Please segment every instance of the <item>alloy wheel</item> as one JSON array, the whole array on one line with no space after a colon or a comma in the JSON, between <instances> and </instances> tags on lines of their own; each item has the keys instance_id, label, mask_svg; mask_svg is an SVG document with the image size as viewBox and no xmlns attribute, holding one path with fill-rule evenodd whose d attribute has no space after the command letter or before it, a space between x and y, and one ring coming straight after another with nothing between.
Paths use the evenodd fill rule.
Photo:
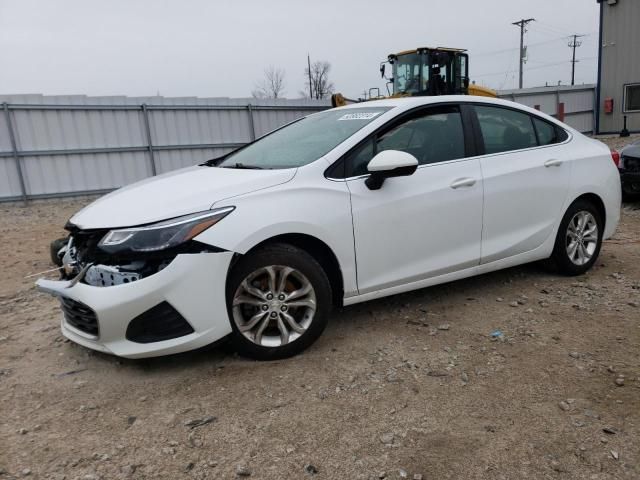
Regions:
<instances>
[{"instance_id":1,"label":"alloy wheel","mask_svg":"<svg viewBox=\"0 0 640 480\"><path fill-rule=\"evenodd\" d=\"M293 342L304 334L313 321L317 307L316 296L313 286L304 274L289 266L273 265L260 268L247 275L237 288L232 301L232 317L239 331L248 339L255 344L266 347L278 347Z\"/></svg>"},{"instance_id":2,"label":"alloy wheel","mask_svg":"<svg viewBox=\"0 0 640 480\"><path fill-rule=\"evenodd\" d=\"M587 211L578 211L572 218L568 225L566 235L566 253L573 264L580 266L584 265L590 261L596 251L599 235L597 222L593 214Z\"/></svg>"}]
</instances>

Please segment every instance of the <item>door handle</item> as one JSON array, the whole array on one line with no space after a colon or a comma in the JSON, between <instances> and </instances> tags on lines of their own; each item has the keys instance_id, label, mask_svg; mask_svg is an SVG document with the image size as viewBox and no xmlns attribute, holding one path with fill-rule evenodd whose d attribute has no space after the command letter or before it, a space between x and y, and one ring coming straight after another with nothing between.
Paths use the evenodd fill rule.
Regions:
<instances>
[{"instance_id":1,"label":"door handle","mask_svg":"<svg viewBox=\"0 0 640 480\"><path fill-rule=\"evenodd\" d=\"M464 187L470 187L476 184L476 180L472 178L460 178L462 179L458 179L451 183L450 187L453 189L456 189Z\"/></svg>"},{"instance_id":2,"label":"door handle","mask_svg":"<svg viewBox=\"0 0 640 480\"><path fill-rule=\"evenodd\" d=\"M547 160L544 164L545 167L557 167L561 166L562 162L561 160L555 159L549 159L551 160Z\"/></svg>"}]
</instances>

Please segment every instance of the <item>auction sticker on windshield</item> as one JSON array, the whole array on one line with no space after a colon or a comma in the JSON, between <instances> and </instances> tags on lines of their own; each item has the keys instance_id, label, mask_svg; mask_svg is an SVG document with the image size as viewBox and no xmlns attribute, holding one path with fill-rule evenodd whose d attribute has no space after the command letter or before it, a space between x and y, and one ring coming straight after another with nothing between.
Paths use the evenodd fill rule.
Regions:
<instances>
[{"instance_id":1,"label":"auction sticker on windshield","mask_svg":"<svg viewBox=\"0 0 640 480\"><path fill-rule=\"evenodd\" d=\"M349 120L369 120L384 112L377 111L379 112L370 112L352 113L346 114L339 118L338 117L338 121Z\"/></svg>"}]
</instances>

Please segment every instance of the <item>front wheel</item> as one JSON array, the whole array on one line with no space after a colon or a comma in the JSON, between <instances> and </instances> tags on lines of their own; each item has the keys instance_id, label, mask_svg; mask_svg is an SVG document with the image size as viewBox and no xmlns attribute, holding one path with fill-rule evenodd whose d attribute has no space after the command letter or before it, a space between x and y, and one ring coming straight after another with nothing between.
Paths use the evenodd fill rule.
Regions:
<instances>
[{"instance_id":1,"label":"front wheel","mask_svg":"<svg viewBox=\"0 0 640 480\"><path fill-rule=\"evenodd\" d=\"M551 258L561 273L571 276L583 274L591 268L597 259L601 248L604 225L599 211L591 202L584 200L578 200L571 205L562 219L557 235L553 253Z\"/></svg>"},{"instance_id":2,"label":"front wheel","mask_svg":"<svg viewBox=\"0 0 640 480\"><path fill-rule=\"evenodd\" d=\"M284 358L295 355L310 346L320 335L326 326L331 308L331 287L325 272L315 259L305 251L288 244L272 244L264 247L239 259L230 274L227 284L227 296L228 310L233 331L232 340L235 348L242 355L261 360Z\"/></svg>"}]
</instances>

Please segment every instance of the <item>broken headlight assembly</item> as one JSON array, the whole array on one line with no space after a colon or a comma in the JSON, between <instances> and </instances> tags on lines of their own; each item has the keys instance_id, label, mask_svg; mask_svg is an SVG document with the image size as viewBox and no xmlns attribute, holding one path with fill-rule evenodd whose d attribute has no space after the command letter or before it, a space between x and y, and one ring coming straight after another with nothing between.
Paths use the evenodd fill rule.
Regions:
<instances>
[{"instance_id":1,"label":"broken headlight assembly","mask_svg":"<svg viewBox=\"0 0 640 480\"><path fill-rule=\"evenodd\" d=\"M208 211L191 214L143 226L111 230L98 242L98 248L109 254L126 253L148 253L161 251L178 246L192 239L221 220L234 210L234 207L226 207Z\"/></svg>"}]
</instances>

